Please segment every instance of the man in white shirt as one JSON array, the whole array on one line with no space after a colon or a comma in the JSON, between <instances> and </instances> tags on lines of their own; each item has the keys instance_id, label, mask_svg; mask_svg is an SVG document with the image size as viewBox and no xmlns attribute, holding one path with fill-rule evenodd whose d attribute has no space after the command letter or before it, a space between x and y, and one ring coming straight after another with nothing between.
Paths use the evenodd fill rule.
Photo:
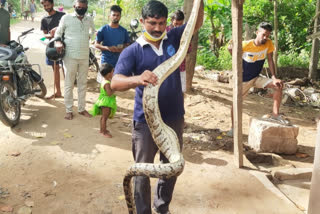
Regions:
<instances>
[{"instance_id":1,"label":"man in white shirt","mask_svg":"<svg viewBox=\"0 0 320 214\"><path fill-rule=\"evenodd\" d=\"M87 77L89 66L89 38L95 33L94 25L92 17L86 15L88 4L87 0L76 0L74 6L75 12L72 14L68 14L62 17L57 30L55 34L55 38L58 37L64 38L65 46L65 56L63 59L65 73L64 100L66 108L66 114L64 118L68 120L73 120L73 115L72 109L73 105L73 89L75 80L77 76L78 100L78 113L86 117L92 117L85 109L86 99ZM57 48L58 52L61 48Z\"/></svg>"}]
</instances>

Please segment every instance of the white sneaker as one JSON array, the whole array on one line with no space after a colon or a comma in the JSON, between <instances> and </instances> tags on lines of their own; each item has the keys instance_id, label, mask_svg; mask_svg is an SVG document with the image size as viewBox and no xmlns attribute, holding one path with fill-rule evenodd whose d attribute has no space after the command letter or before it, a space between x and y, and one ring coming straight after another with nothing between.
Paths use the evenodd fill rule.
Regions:
<instances>
[{"instance_id":1,"label":"white sneaker","mask_svg":"<svg viewBox=\"0 0 320 214\"><path fill-rule=\"evenodd\" d=\"M158 211L156 207L152 206L152 210L154 214L171 214L171 212L169 211L162 213Z\"/></svg>"},{"instance_id":2,"label":"white sneaker","mask_svg":"<svg viewBox=\"0 0 320 214\"><path fill-rule=\"evenodd\" d=\"M267 121L274 122L278 123L283 125L290 126L292 125L290 121L282 115L275 116L273 115L272 115L269 114L265 115L261 118Z\"/></svg>"}]
</instances>

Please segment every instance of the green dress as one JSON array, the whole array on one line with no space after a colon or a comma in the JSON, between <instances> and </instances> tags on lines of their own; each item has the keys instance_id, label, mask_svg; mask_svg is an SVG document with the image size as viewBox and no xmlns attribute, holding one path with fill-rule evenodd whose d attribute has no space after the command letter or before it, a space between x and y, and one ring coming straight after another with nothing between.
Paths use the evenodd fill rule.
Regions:
<instances>
[{"instance_id":1,"label":"green dress","mask_svg":"<svg viewBox=\"0 0 320 214\"><path fill-rule=\"evenodd\" d=\"M110 81L108 80L103 80L100 87L100 94L97 101L95 103L89 113L94 116L102 114L101 107L109 107L111 110L109 117L110 118L111 118L115 115L117 107L116 102L116 97L114 94L110 96L109 96L104 88L105 84L110 84Z\"/></svg>"}]
</instances>

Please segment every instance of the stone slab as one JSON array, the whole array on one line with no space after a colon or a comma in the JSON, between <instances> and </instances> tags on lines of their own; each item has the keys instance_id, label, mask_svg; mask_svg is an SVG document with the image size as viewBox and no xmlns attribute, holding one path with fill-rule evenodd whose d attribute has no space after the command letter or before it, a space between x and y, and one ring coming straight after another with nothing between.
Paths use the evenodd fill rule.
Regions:
<instances>
[{"instance_id":1,"label":"stone slab","mask_svg":"<svg viewBox=\"0 0 320 214\"><path fill-rule=\"evenodd\" d=\"M311 168L290 168L286 169L283 169L272 172L273 177L281 181L288 180L292 180L307 179L311 180L312 172L313 169Z\"/></svg>"},{"instance_id":2,"label":"stone slab","mask_svg":"<svg viewBox=\"0 0 320 214\"><path fill-rule=\"evenodd\" d=\"M267 121L260 119L253 118L251 120L248 141L249 146L253 148L257 152L268 152L280 154L295 154L297 150L297 145L298 143L297 138L299 131L299 127L295 126L296 125L290 126L283 125L279 123Z\"/></svg>"}]
</instances>

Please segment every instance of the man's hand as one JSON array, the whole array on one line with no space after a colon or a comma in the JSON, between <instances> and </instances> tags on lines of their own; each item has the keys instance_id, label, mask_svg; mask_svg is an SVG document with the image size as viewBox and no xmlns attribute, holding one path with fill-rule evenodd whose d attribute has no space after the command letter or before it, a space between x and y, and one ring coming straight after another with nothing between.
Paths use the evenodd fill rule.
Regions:
<instances>
[{"instance_id":1,"label":"man's hand","mask_svg":"<svg viewBox=\"0 0 320 214\"><path fill-rule=\"evenodd\" d=\"M118 52L118 48L115 46L109 46L105 48L107 49L107 50L111 52Z\"/></svg>"},{"instance_id":2,"label":"man's hand","mask_svg":"<svg viewBox=\"0 0 320 214\"><path fill-rule=\"evenodd\" d=\"M104 46L107 48L105 49L111 52L119 53L122 52L123 48L124 47L110 46Z\"/></svg>"},{"instance_id":3,"label":"man's hand","mask_svg":"<svg viewBox=\"0 0 320 214\"><path fill-rule=\"evenodd\" d=\"M140 84L146 86L150 83L150 84L155 85L157 84L158 78L154 73L148 70L146 70L139 76L140 82Z\"/></svg>"},{"instance_id":4,"label":"man's hand","mask_svg":"<svg viewBox=\"0 0 320 214\"><path fill-rule=\"evenodd\" d=\"M64 47L62 42L60 41L55 41L55 44L54 45L58 53L61 53Z\"/></svg>"},{"instance_id":5,"label":"man's hand","mask_svg":"<svg viewBox=\"0 0 320 214\"><path fill-rule=\"evenodd\" d=\"M275 77L272 78L273 84L276 88L277 88L282 90L283 86L283 84L282 80L278 79Z\"/></svg>"},{"instance_id":6,"label":"man's hand","mask_svg":"<svg viewBox=\"0 0 320 214\"><path fill-rule=\"evenodd\" d=\"M49 33L51 36L51 38L53 38L57 29L57 27L54 28L49 31Z\"/></svg>"}]
</instances>

